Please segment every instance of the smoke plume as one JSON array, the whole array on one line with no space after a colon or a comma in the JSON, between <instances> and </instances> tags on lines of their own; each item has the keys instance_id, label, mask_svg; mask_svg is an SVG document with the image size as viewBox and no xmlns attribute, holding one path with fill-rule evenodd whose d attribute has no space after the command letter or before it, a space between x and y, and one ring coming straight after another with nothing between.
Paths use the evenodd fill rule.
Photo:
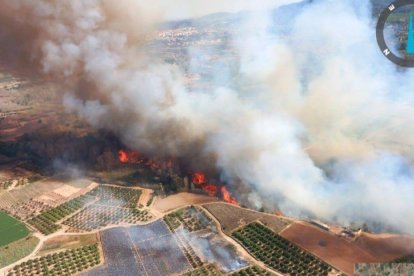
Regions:
<instances>
[{"instance_id":1,"label":"smoke plume","mask_svg":"<svg viewBox=\"0 0 414 276\"><path fill-rule=\"evenodd\" d=\"M214 84L206 91L189 91L185 84L185 77L178 66L165 63L145 53L145 46L156 25L163 20L166 11L150 9L140 1L84 0L60 1L0 0L0 63L4 68L31 75L46 75L61 83L66 107L85 119L96 128L104 128L115 132L130 146L151 155L189 158L197 166L213 165L221 172L223 180L233 185L232 189L252 191L246 198L258 207L262 204L277 206L290 215L310 215L343 223L360 222L378 222L406 232L414 233L414 202L409 196L414 194L413 147L414 99L411 92L413 73L397 69L385 59L377 48L375 37L375 20L371 17L369 1L356 0L320 0L298 5L288 21L273 17L273 10L265 9L244 14L231 36L231 46L237 57L236 72L215 67L212 73ZM187 49L193 60L191 70L198 71L197 55L204 49Z\"/></svg>"}]
</instances>

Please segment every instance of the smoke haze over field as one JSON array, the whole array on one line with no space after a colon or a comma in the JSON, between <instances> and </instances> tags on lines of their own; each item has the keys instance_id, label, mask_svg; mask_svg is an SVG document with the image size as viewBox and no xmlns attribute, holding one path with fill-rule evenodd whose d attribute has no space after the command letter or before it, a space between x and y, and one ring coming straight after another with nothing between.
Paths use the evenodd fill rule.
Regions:
<instances>
[{"instance_id":1,"label":"smoke haze over field","mask_svg":"<svg viewBox=\"0 0 414 276\"><path fill-rule=\"evenodd\" d=\"M232 45L238 55L239 67L237 80L255 84L255 88L250 91L215 86L209 91L187 91L179 67L154 61L144 51L145 38L164 17L166 12L161 9L150 9L137 0L83 0L61 1L0 0L0 64L27 74L45 74L62 83L67 108L79 114L94 126L114 131L131 147L152 155L194 158L194 165L202 167L213 162L233 189L253 191L245 197L258 207L262 204L278 206L288 215L312 214L328 220L369 222L380 222L413 234L414 226L414 201L410 198L414 193L413 149L414 133L414 99L411 93L413 73L397 69L385 59L377 48L369 2L357 0L319 0L299 7L290 23L288 35L274 34L273 25L281 24L269 8L247 14L232 38ZM227 73L217 70L217 77ZM204 158L210 161L197 163Z\"/></svg>"}]
</instances>

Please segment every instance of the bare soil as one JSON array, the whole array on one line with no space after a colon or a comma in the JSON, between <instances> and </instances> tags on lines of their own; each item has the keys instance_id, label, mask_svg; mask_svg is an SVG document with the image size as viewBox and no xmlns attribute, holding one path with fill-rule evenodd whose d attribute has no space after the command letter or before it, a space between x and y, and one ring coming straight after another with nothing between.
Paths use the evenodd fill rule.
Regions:
<instances>
[{"instance_id":1,"label":"bare soil","mask_svg":"<svg viewBox=\"0 0 414 276\"><path fill-rule=\"evenodd\" d=\"M160 212L167 212L171 210L189 205L194 204L201 204L218 201L218 199L214 197L211 197L204 195L188 193L179 193L167 197L162 199L157 197L157 198L152 208Z\"/></svg>"},{"instance_id":2,"label":"bare soil","mask_svg":"<svg viewBox=\"0 0 414 276\"><path fill-rule=\"evenodd\" d=\"M293 243L315 255L334 267L339 269L352 276L355 263L374 263L390 261L397 258L401 257L410 253L410 246L404 248L403 244L407 241L407 237L398 236L381 238L381 235L368 234L364 233L354 241L348 240L332 233L318 228L318 227L302 222L296 222L290 226L279 234ZM411 250L413 250L414 243L411 239Z\"/></svg>"},{"instance_id":3,"label":"bare soil","mask_svg":"<svg viewBox=\"0 0 414 276\"><path fill-rule=\"evenodd\" d=\"M203 207L207 209L220 223L222 227L223 232L228 235L236 229L254 221L258 220L277 233L287 226L291 222L278 216L246 209L241 207L225 203L219 202L221 203L213 203L205 204Z\"/></svg>"},{"instance_id":4,"label":"bare soil","mask_svg":"<svg viewBox=\"0 0 414 276\"><path fill-rule=\"evenodd\" d=\"M98 242L98 237L96 233L91 234L68 235L61 235L53 237L45 241L38 254L39 255L43 255L48 254L52 252L68 249L80 247L96 243Z\"/></svg>"},{"instance_id":5,"label":"bare soil","mask_svg":"<svg viewBox=\"0 0 414 276\"><path fill-rule=\"evenodd\" d=\"M67 185L66 184L54 190L53 192L58 194L66 198L68 198L72 196L74 194L80 191L82 189Z\"/></svg>"}]
</instances>

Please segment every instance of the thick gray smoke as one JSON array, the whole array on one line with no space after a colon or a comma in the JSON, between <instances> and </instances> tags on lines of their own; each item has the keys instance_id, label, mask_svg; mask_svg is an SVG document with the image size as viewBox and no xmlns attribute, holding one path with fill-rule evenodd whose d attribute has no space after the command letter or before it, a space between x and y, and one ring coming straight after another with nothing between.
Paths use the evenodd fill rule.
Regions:
<instances>
[{"instance_id":1,"label":"thick gray smoke","mask_svg":"<svg viewBox=\"0 0 414 276\"><path fill-rule=\"evenodd\" d=\"M290 22L289 33L274 33L271 11L255 11L245 16L232 37L232 44L240 65L234 85L216 86L209 91L189 92L179 68L149 59L142 47L154 24L162 20L162 12L150 11L138 1L88 0L56 1L0 0L0 61L4 67L32 74L46 74L61 82L67 107L89 121L94 127L113 130L129 145L150 154L177 156L197 156L214 160L226 181L248 187L254 191L247 198L257 205L264 203L277 205L286 213L295 215L310 214L326 219L348 223L352 221L378 222L412 233L414 228L414 202L410 197L414 194L413 147L414 99L411 93L413 72L398 70L383 57L377 48L374 33L374 24L367 1L351 1L321 0L306 4ZM227 72L216 70L217 79ZM241 83L254 87L248 92Z\"/></svg>"}]
</instances>

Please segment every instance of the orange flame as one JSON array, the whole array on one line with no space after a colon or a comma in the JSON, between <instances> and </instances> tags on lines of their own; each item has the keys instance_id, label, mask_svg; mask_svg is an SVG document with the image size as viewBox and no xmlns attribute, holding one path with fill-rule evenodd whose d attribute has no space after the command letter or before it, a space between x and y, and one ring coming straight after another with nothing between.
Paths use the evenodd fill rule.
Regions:
<instances>
[{"instance_id":1,"label":"orange flame","mask_svg":"<svg viewBox=\"0 0 414 276\"><path fill-rule=\"evenodd\" d=\"M216 196L217 192L217 186L213 184L207 184L203 186L203 190L210 196Z\"/></svg>"},{"instance_id":2,"label":"orange flame","mask_svg":"<svg viewBox=\"0 0 414 276\"><path fill-rule=\"evenodd\" d=\"M273 213L276 215L279 216L284 216L283 212L279 211L277 211Z\"/></svg>"},{"instance_id":3,"label":"orange flame","mask_svg":"<svg viewBox=\"0 0 414 276\"><path fill-rule=\"evenodd\" d=\"M122 163L139 163L141 162L139 153L135 151L127 151L122 149L118 151L119 161Z\"/></svg>"},{"instance_id":4,"label":"orange flame","mask_svg":"<svg viewBox=\"0 0 414 276\"><path fill-rule=\"evenodd\" d=\"M128 163L129 161L128 155L127 152L121 149L121 151L120 149L118 153L119 159L119 161L122 163Z\"/></svg>"},{"instance_id":5,"label":"orange flame","mask_svg":"<svg viewBox=\"0 0 414 276\"><path fill-rule=\"evenodd\" d=\"M232 204L238 205L238 203L236 199L232 196L231 195L230 193L225 186L222 186L221 190L223 197L224 201L225 201Z\"/></svg>"},{"instance_id":6,"label":"orange flame","mask_svg":"<svg viewBox=\"0 0 414 276\"><path fill-rule=\"evenodd\" d=\"M206 178L204 173L200 172L197 172L193 174L192 178L192 182L196 184L202 184L206 183Z\"/></svg>"}]
</instances>

